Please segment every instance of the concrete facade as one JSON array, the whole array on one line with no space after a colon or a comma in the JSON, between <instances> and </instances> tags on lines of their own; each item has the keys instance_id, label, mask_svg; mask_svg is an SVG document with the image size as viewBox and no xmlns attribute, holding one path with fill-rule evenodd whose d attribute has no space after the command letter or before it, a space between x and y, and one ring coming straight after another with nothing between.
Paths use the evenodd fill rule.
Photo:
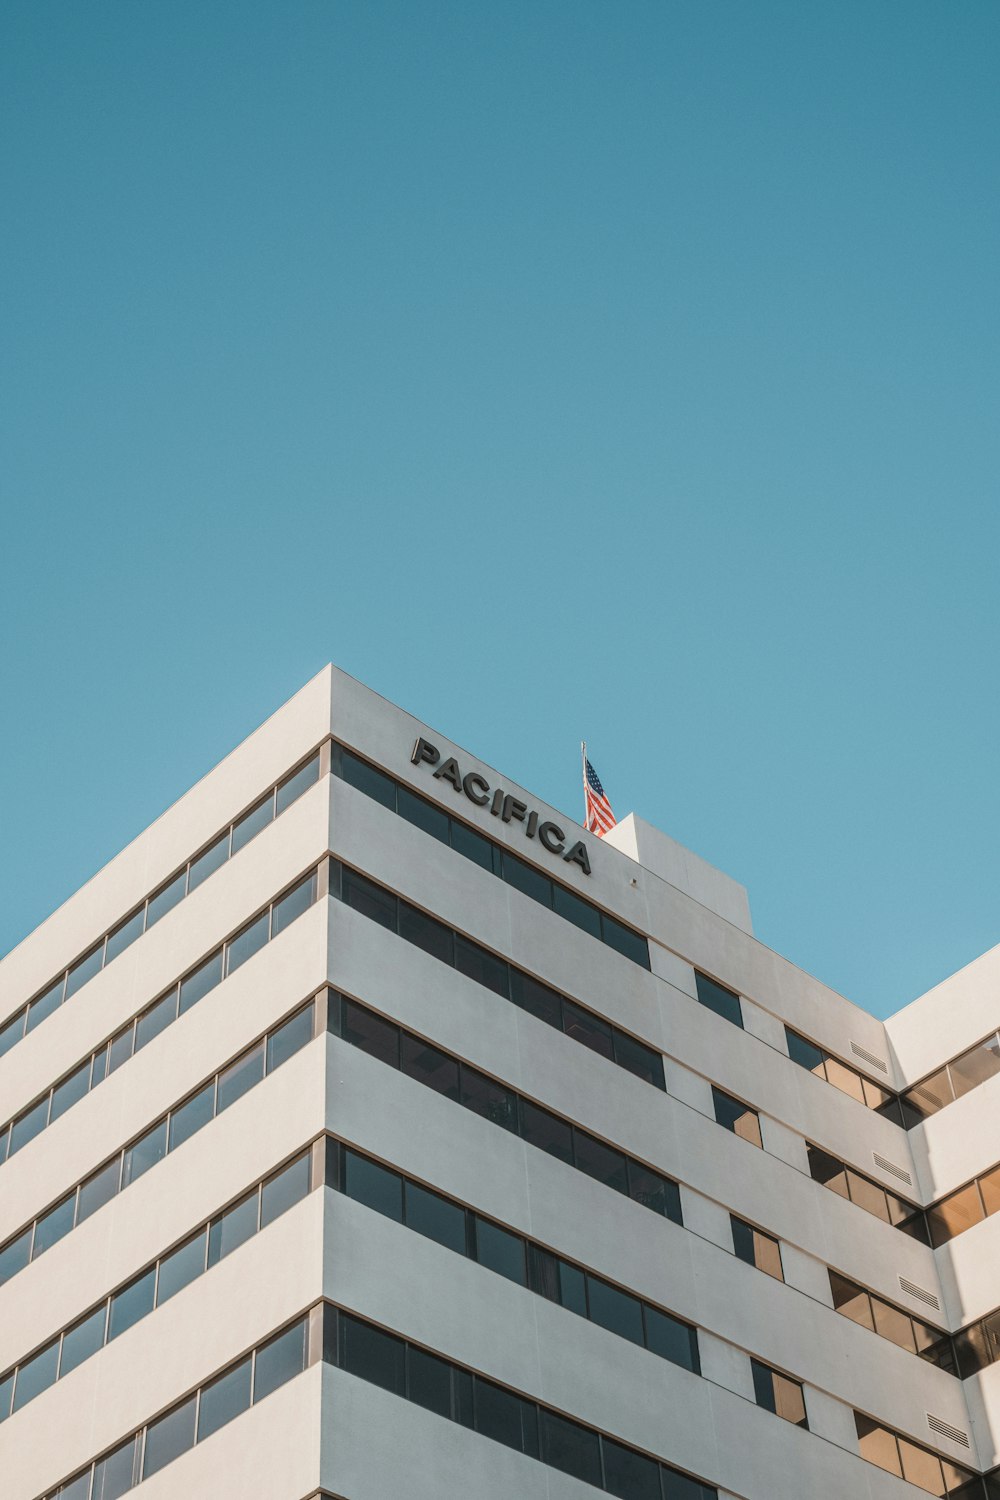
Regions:
<instances>
[{"instance_id":1,"label":"concrete facade","mask_svg":"<svg viewBox=\"0 0 1000 1500\"><path fill-rule=\"evenodd\" d=\"M758 942L744 888L632 815L600 842L443 736L330 666L0 962L0 1468L3 1500L113 1500L118 1495L360 1500L620 1496L891 1500L923 1493L994 1497L1000 1458L1000 1377L989 1320L1000 1304L1000 1224L989 1174L1000 1161L1000 1075L982 1042L1000 1022L998 948L883 1024ZM923 1112L908 1090L972 1048L955 1101ZM526 975L560 997L559 1023L516 997ZM519 1439L492 1415L495 1386L521 1397ZM540 1117L572 1135L571 1161L542 1144ZM502 1243L524 1271L497 1273L486 1251L494 1233ZM977 1212L936 1207L975 1179ZM421 737L438 755L411 759ZM760 1266L780 1254L780 1277Z\"/></svg>"}]
</instances>

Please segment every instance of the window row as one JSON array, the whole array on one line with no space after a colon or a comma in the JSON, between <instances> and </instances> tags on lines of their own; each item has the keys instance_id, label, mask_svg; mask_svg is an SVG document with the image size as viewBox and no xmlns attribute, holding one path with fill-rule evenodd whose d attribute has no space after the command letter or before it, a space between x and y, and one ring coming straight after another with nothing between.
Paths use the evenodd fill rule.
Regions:
<instances>
[{"instance_id":1,"label":"window row","mask_svg":"<svg viewBox=\"0 0 1000 1500\"><path fill-rule=\"evenodd\" d=\"M955 1374L955 1359L950 1336L872 1293L830 1268L829 1276L834 1308L845 1317L946 1371Z\"/></svg>"},{"instance_id":2,"label":"window row","mask_svg":"<svg viewBox=\"0 0 1000 1500\"><path fill-rule=\"evenodd\" d=\"M1000 1036L994 1032L906 1091L903 1098L912 1113L911 1125L937 1112L1000 1072Z\"/></svg>"},{"instance_id":3,"label":"window row","mask_svg":"<svg viewBox=\"0 0 1000 1500\"><path fill-rule=\"evenodd\" d=\"M810 1172L814 1180L878 1218L925 1244L931 1243L924 1210L893 1193L820 1148L809 1144L807 1149Z\"/></svg>"},{"instance_id":4,"label":"window row","mask_svg":"<svg viewBox=\"0 0 1000 1500\"><path fill-rule=\"evenodd\" d=\"M1000 1164L949 1195L928 1207L926 1211L933 1247L939 1247L1000 1210Z\"/></svg>"},{"instance_id":5,"label":"window row","mask_svg":"<svg viewBox=\"0 0 1000 1500\"><path fill-rule=\"evenodd\" d=\"M645 937L458 819L344 747L333 742L331 770L333 774L488 871L642 967L650 969L648 944Z\"/></svg>"},{"instance_id":6,"label":"window row","mask_svg":"<svg viewBox=\"0 0 1000 1500\"><path fill-rule=\"evenodd\" d=\"M1000 1495L1000 1486L994 1476L981 1477L860 1413L854 1412L861 1456L867 1461L937 1497L947 1497L951 1500L996 1500Z\"/></svg>"},{"instance_id":7,"label":"window row","mask_svg":"<svg viewBox=\"0 0 1000 1500\"><path fill-rule=\"evenodd\" d=\"M318 752L289 774L140 905L0 1027L0 1057L10 1049L217 870L318 780L320 772L320 756Z\"/></svg>"},{"instance_id":8,"label":"window row","mask_svg":"<svg viewBox=\"0 0 1000 1500\"><path fill-rule=\"evenodd\" d=\"M329 1138L327 1150L327 1182L348 1196L506 1278L695 1374L700 1374L697 1331L692 1325L613 1285L575 1263L563 1259L525 1237Z\"/></svg>"},{"instance_id":9,"label":"window row","mask_svg":"<svg viewBox=\"0 0 1000 1500\"><path fill-rule=\"evenodd\" d=\"M759 1116L756 1110L730 1095L712 1084L712 1093L715 1118L717 1123L754 1146L763 1149Z\"/></svg>"},{"instance_id":10,"label":"window row","mask_svg":"<svg viewBox=\"0 0 1000 1500\"><path fill-rule=\"evenodd\" d=\"M853 1067L836 1058L786 1025L784 1029L790 1058L802 1067L820 1077L875 1112L906 1128L919 1121L909 1109L905 1099L876 1083Z\"/></svg>"},{"instance_id":11,"label":"window row","mask_svg":"<svg viewBox=\"0 0 1000 1500\"><path fill-rule=\"evenodd\" d=\"M387 1391L623 1500L715 1500L717 1490L591 1428L346 1312L326 1306L323 1336L323 1360Z\"/></svg>"},{"instance_id":12,"label":"window row","mask_svg":"<svg viewBox=\"0 0 1000 1500\"><path fill-rule=\"evenodd\" d=\"M339 1037L486 1119L672 1221L682 1223L679 1187L675 1182L632 1157L515 1092L506 1085L433 1046L353 1000L332 991L328 995L328 1028Z\"/></svg>"},{"instance_id":13,"label":"window row","mask_svg":"<svg viewBox=\"0 0 1000 1500\"><path fill-rule=\"evenodd\" d=\"M0 1248L0 1286L10 1279L197 1132L308 1043L313 1034L315 1005L312 1000L242 1053L239 1057L168 1113Z\"/></svg>"},{"instance_id":14,"label":"window row","mask_svg":"<svg viewBox=\"0 0 1000 1500\"><path fill-rule=\"evenodd\" d=\"M140 1272L129 1283L83 1315L36 1353L0 1378L0 1423L163 1304L302 1199L313 1186L309 1149L242 1195L238 1201L188 1236L184 1242Z\"/></svg>"},{"instance_id":15,"label":"window row","mask_svg":"<svg viewBox=\"0 0 1000 1500\"><path fill-rule=\"evenodd\" d=\"M409 904L401 897L337 860L330 860L330 895L480 984L640 1078L665 1091L663 1055L438 920Z\"/></svg>"},{"instance_id":16,"label":"window row","mask_svg":"<svg viewBox=\"0 0 1000 1500\"><path fill-rule=\"evenodd\" d=\"M317 897L317 872L312 872L276 900L147 1007L11 1122L0 1129L0 1165L16 1153L205 996L310 907Z\"/></svg>"},{"instance_id":17,"label":"window row","mask_svg":"<svg viewBox=\"0 0 1000 1500\"><path fill-rule=\"evenodd\" d=\"M157 1418L48 1494L45 1500L116 1500L301 1373L318 1355L310 1357L309 1318L308 1314L268 1339Z\"/></svg>"}]
</instances>

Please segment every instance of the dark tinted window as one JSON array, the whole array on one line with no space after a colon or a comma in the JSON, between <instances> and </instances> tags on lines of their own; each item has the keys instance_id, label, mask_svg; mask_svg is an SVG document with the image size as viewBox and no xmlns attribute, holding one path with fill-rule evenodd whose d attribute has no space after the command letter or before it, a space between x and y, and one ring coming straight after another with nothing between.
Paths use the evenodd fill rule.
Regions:
<instances>
[{"instance_id":1,"label":"dark tinted window","mask_svg":"<svg viewBox=\"0 0 1000 1500\"><path fill-rule=\"evenodd\" d=\"M397 1068L400 1064L400 1032L398 1027L349 1000L343 1000L342 1023L344 1039L368 1054Z\"/></svg>"},{"instance_id":2,"label":"dark tinted window","mask_svg":"<svg viewBox=\"0 0 1000 1500\"><path fill-rule=\"evenodd\" d=\"M689 1370L698 1371L697 1334L692 1327L648 1305L645 1309L647 1347L657 1355Z\"/></svg>"},{"instance_id":3,"label":"dark tinted window","mask_svg":"<svg viewBox=\"0 0 1000 1500\"><path fill-rule=\"evenodd\" d=\"M463 1064L461 1068L461 1103L493 1123L513 1131L517 1129L516 1096L503 1085Z\"/></svg>"},{"instance_id":4,"label":"dark tinted window","mask_svg":"<svg viewBox=\"0 0 1000 1500\"><path fill-rule=\"evenodd\" d=\"M551 1026L561 1029L562 1023L562 1000L559 994L532 977L518 970L511 970L511 999L517 1005Z\"/></svg>"},{"instance_id":5,"label":"dark tinted window","mask_svg":"<svg viewBox=\"0 0 1000 1500\"><path fill-rule=\"evenodd\" d=\"M445 844L449 844L449 817L443 810L419 797L403 786L397 788L397 812L405 819Z\"/></svg>"},{"instance_id":6,"label":"dark tinted window","mask_svg":"<svg viewBox=\"0 0 1000 1500\"><path fill-rule=\"evenodd\" d=\"M254 1381L254 1402L258 1402L305 1369L306 1355L306 1322L303 1320L280 1334L258 1349L255 1358Z\"/></svg>"},{"instance_id":7,"label":"dark tinted window","mask_svg":"<svg viewBox=\"0 0 1000 1500\"><path fill-rule=\"evenodd\" d=\"M198 1440L202 1441L249 1407L251 1403L251 1361L248 1357L202 1388L199 1407Z\"/></svg>"},{"instance_id":8,"label":"dark tinted window","mask_svg":"<svg viewBox=\"0 0 1000 1500\"><path fill-rule=\"evenodd\" d=\"M157 1305L161 1305L199 1276L206 1269L207 1243L207 1230L203 1230L162 1259L159 1266L157 1285Z\"/></svg>"},{"instance_id":9,"label":"dark tinted window","mask_svg":"<svg viewBox=\"0 0 1000 1500\"><path fill-rule=\"evenodd\" d=\"M513 1393L495 1385L491 1382L478 1378L475 1382L475 1425L478 1432L518 1451L526 1451L526 1438L531 1436L532 1417L526 1419L525 1410L527 1403Z\"/></svg>"},{"instance_id":10,"label":"dark tinted window","mask_svg":"<svg viewBox=\"0 0 1000 1500\"><path fill-rule=\"evenodd\" d=\"M269 924L269 914L265 912L242 929L229 943L226 950L226 975L232 974L262 948L268 942Z\"/></svg>"},{"instance_id":11,"label":"dark tinted window","mask_svg":"<svg viewBox=\"0 0 1000 1500\"><path fill-rule=\"evenodd\" d=\"M645 937L626 926L607 914L602 914L602 925L603 941L624 956L648 970L650 966L648 944Z\"/></svg>"},{"instance_id":12,"label":"dark tinted window","mask_svg":"<svg viewBox=\"0 0 1000 1500\"><path fill-rule=\"evenodd\" d=\"M222 976L222 949L212 955L180 984L179 1014L183 1014L221 982Z\"/></svg>"},{"instance_id":13,"label":"dark tinted window","mask_svg":"<svg viewBox=\"0 0 1000 1500\"><path fill-rule=\"evenodd\" d=\"M229 856L229 832L228 830L192 862L189 870L188 891L192 891L226 862Z\"/></svg>"},{"instance_id":14,"label":"dark tinted window","mask_svg":"<svg viewBox=\"0 0 1000 1500\"><path fill-rule=\"evenodd\" d=\"M195 1440L195 1422L196 1400L191 1397L147 1427L144 1446L143 1473L144 1479L157 1472L192 1447Z\"/></svg>"},{"instance_id":15,"label":"dark tinted window","mask_svg":"<svg viewBox=\"0 0 1000 1500\"><path fill-rule=\"evenodd\" d=\"M618 1065L628 1070L638 1077L661 1089L665 1089L664 1067L662 1055L645 1044L626 1034L616 1031L614 1035L614 1058Z\"/></svg>"},{"instance_id":16,"label":"dark tinted window","mask_svg":"<svg viewBox=\"0 0 1000 1500\"><path fill-rule=\"evenodd\" d=\"M600 1448L598 1435L551 1411L543 1410L541 1414L542 1454L545 1462L598 1488L602 1488Z\"/></svg>"},{"instance_id":17,"label":"dark tinted window","mask_svg":"<svg viewBox=\"0 0 1000 1500\"><path fill-rule=\"evenodd\" d=\"M403 1341L397 1338L345 1314L341 1314L339 1321L343 1352L343 1364L348 1371L398 1395L405 1395L405 1347Z\"/></svg>"},{"instance_id":18,"label":"dark tinted window","mask_svg":"<svg viewBox=\"0 0 1000 1500\"><path fill-rule=\"evenodd\" d=\"M395 933L397 926L397 897L348 867L342 866L342 900L349 906Z\"/></svg>"},{"instance_id":19,"label":"dark tinted window","mask_svg":"<svg viewBox=\"0 0 1000 1500\"><path fill-rule=\"evenodd\" d=\"M594 1277L588 1277L590 1319L610 1331L639 1345L644 1343L642 1307L638 1299Z\"/></svg>"},{"instance_id":20,"label":"dark tinted window","mask_svg":"<svg viewBox=\"0 0 1000 1500\"><path fill-rule=\"evenodd\" d=\"M402 1070L407 1074L451 1099L456 1100L460 1098L458 1062L421 1040L404 1033L402 1037Z\"/></svg>"},{"instance_id":21,"label":"dark tinted window","mask_svg":"<svg viewBox=\"0 0 1000 1500\"><path fill-rule=\"evenodd\" d=\"M237 851L243 847L272 821L274 800L272 792L233 825L231 851L235 855Z\"/></svg>"},{"instance_id":22,"label":"dark tinted window","mask_svg":"<svg viewBox=\"0 0 1000 1500\"><path fill-rule=\"evenodd\" d=\"M405 1219L408 1227L461 1254L465 1254L466 1244L465 1211L431 1191L408 1182L405 1186Z\"/></svg>"},{"instance_id":23,"label":"dark tinted window","mask_svg":"<svg viewBox=\"0 0 1000 1500\"><path fill-rule=\"evenodd\" d=\"M154 1303L155 1270L151 1268L111 1298L108 1332L109 1341L123 1333L152 1311Z\"/></svg>"},{"instance_id":24,"label":"dark tinted window","mask_svg":"<svg viewBox=\"0 0 1000 1500\"><path fill-rule=\"evenodd\" d=\"M559 1298L562 1306L584 1318L588 1317L587 1278L584 1272L577 1267L561 1260L558 1264Z\"/></svg>"},{"instance_id":25,"label":"dark tinted window","mask_svg":"<svg viewBox=\"0 0 1000 1500\"><path fill-rule=\"evenodd\" d=\"M575 1164L579 1169L618 1192L627 1194L628 1188L626 1161L624 1154L611 1148L581 1130L574 1130Z\"/></svg>"},{"instance_id":26,"label":"dark tinted window","mask_svg":"<svg viewBox=\"0 0 1000 1500\"><path fill-rule=\"evenodd\" d=\"M696 970L695 975L697 995L699 1003L741 1028L743 1024L739 996L730 990Z\"/></svg>"},{"instance_id":27,"label":"dark tinted window","mask_svg":"<svg viewBox=\"0 0 1000 1500\"><path fill-rule=\"evenodd\" d=\"M333 764L336 774L348 783L391 810L396 810L396 790L394 782L387 776L346 749L335 745L333 749Z\"/></svg>"},{"instance_id":28,"label":"dark tinted window","mask_svg":"<svg viewBox=\"0 0 1000 1500\"><path fill-rule=\"evenodd\" d=\"M555 1117L529 1101L522 1099L520 1103L521 1135L528 1142L572 1165L573 1155L572 1129L568 1123Z\"/></svg>"},{"instance_id":29,"label":"dark tinted window","mask_svg":"<svg viewBox=\"0 0 1000 1500\"><path fill-rule=\"evenodd\" d=\"M661 1500L659 1465L651 1459L633 1452L606 1438L602 1441L607 1491L621 1500Z\"/></svg>"},{"instance_id":30,"label":"dark tinted window","mask_svg":"<svg viewBox=\"0 0 1000 1500\"><path fill-rule=\"evenodd\" d=\"M491 873L495 870L494 846L485 838L460 822L453 820L451 824L451 845L453 849Z\"/></svg>"},{"instance_id":31,"label":"dark tinted window","mask_svg":"<svg viewBox=\"0 0 1000 1500\"><path fill-rule=\"evenodd\" d=\"M799 1065L809 1070L823 1075L825 1054L816 1046L786 1026L785 1032L789 1055Z\"/></svg>"},{"instance_id":32,"label":"dark tinted window","mask_svg":"<svg viewBox=\"0 0 1000 1500\"><path fill-rule=\"evenodd\" d=\"M398 1174L345 1148L343 1155L345 1179L344 1190L347 1196L398 1222L402 1222L402 1179Z\"/></svg>"},{"instance_id":33,"label":"dark tinted window","mask_svg":"<svg viewBox=\"0 0 1000 1500\"><path fill-rule=\"evenodd\" d=\"M452 964L454 960L454 940L452 931L440 922L402 900L399 903L399 935L406 940L443 962Z\"/></svg>"},{"instance_id":34,"label":"dark tinted window","mask_svg":"<svg viewBox=\"0 0 1000 1500\"><path fill-rule=\"evenodd\" d=\"M407 1391L408 1399L425 1408L448 1418L452 1416L451 1401L451 1367L442 1358L411 1346L407 1352Z\"/></svg>"},{"instance_id":35,"label":"dark tinted window","mask_svg":"<svg viewBox=\"0 0 1000 1500\"><path fill-rule=\"evenodd\" d=\"M543 905L551 907L552 901L552 883L548 877L504 849L502 853L502 869L504 881Z\"/></svg>"},{"instance_id":36,"label":"dark tinted window","mask_svg":"<svg viewBox=\"0 0 1000 1500\"><path fill-rule=\"evenodd\" d=\"M215 1110L215 1082L207 1085L171 1113L169 1124L169 1149L174 1150L213 1118Z\"/></svg>"},{"instance_id":37,"label":"dark tinted window","mask_svg":"<svg viewBox=\"0 0 1000 1500\"><path fill-rule=\"evenodd\" d=\"M629 1196L642 1205L664 1215L677 1223L681 1222L679 1191L677 1186L641 1163L631 1161L628 1166Z\"/></svg>"},{"instance_id":38,"label":"dark tinted window","mask_svg":"<svg viewBox=\"0 0 1000 1500\"><path fill-rule=\"evenodd\" d=\"M510 984L508 963L457 933L455 943L455 965L460 972L505 998L509 998Z\"/></svg>"},{"instance_id":39,"label":"dark tinted window","mask_svg":"<svg viewBox=\"0 0 1000 1500\"><path fill-rule=\"evenodd\" d=\"M608 1059L612 1059L614 1051L611 1026L568 1000L563 1001L563 1027L567 1035Z\"/></svg>"},{"instance_id":40,"label":"dark tinted window","mask_svg":"<svg viewBox=\"0 0 1000 1500\"><path fill-rule=\"evenodd\" d=\"M524 1242L516 1235L487 1220L477 1217L475 1224L477 1259L484 1266L523 1286L526 1282Z\"/></svg>"},{"instance_id":41,"label":"dark tinted window","mask_svg":"<svg viewBox=\"0 0 1000 1500\"><path fill-rule=\"evenodd\" d=\"M553 881L553 908L558 914L595 938L601 939L601 918L598 911L574 893Z\"/></svg>"}]
</instances>

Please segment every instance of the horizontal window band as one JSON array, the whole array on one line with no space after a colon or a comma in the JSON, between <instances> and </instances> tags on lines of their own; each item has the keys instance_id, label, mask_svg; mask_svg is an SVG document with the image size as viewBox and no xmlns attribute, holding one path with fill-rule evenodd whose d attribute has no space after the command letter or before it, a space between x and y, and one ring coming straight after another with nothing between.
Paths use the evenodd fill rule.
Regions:
<instances>
[{"instance_id":1,"label":"horizontal window band","mask_svg":"<svg viewBox=\"0 0 1000 1500\"><path fill-rule=\"evenodd\" d=\"M834 1309L844 1317L949 1373L956 1374L955 1355L951 1335L926 1323L845 1276L828 1267L828 1272Z\"/></svg>"},{"instance_id":2,"label":"horizontal window band","mask_svg":"<svg viewBox=\"0 0 1000 1500\"><path fill-rule=\"evenodd\" d=\"M905 1234L927 1245L931 1244L925 1211L911 1202L900 1197L825 1150L807 1142L807 1152L810 1174L818 1183Z\"/></svg>"},{"instance_id":3,"label":"horizontal window band","mask_svg":"<svg viewBox=\"0 0 1000 1500\"><path fill-rule=\"evenodd\" d=\"M591 1426L578 1421L339 1307L324 1305L323 1360L329 1364L605 1492L632 1500L716 1500L717 1488Z\"/></svg>"},{"instance_id":4,"label":"horizontal window band","mask_svg":"<svg viewBox=\"0 0 1000 1500\"><path fill-rule=\"evenodd\" d=\"M286 775L248 809L213 838L202 850L102 937L23 1006L0 1024L0 1058L126 949L234 855L319 780L322 746Z\"/></svg>"},{"instance_id":5,"label":"horizontal window band","mask_svg":"<svg viewBox=\"0 0 1000 1500\"><path fill-rule=\"evenodd\" d=\"M806 1038L786 1024L784 1028L789 1057L800 1066L893 1123L908 1128L920 1121L905 1105L900 1096Z\"/></svg>"},{"instance_id":6,"label":"horizontal window band","mask_svg":"<svg viewBox=\"0 0 1000 1500\"><path fill-rule=\"evenodd\" d=\"M243 1192L222 1210L188 1233L178 1242L0 1377L0 1424L123 1333L157 1309L302 1200L323 1181L324 1153L314 1151L312 1142Z\"/></svg>"},{"instance_id":7,"label":"horizontal window band","mask_svg":"<svg viewBox=\"0 0 1000 1500\"><path fill-rule=\"evenodd\" d=\"M911 1124L917 1124L971 1092L1000 1072L1000 1034L995 1030L981 1040L950 1059L944 1064L909 1087L901 1097L913 1116Z\"/></svg>"},{"instance_id":8,"label":"horizontal window band","mask_svg":"<svg viewBox=\"0 0 1000 1500\"><path fill-rule=\"evenodd\" d=\"M330 895L491 991L662 1091L666 1092L663 1059L659 1052L523 970L406 901L395 892L336 859L330 859Z\"/></svg>"},{"instance_id":9,"label":"horizontal window band","mask_svg":"<svg viewBox=\"0 0 1000 1500\"><path fill-rule=\"evenodd\" d=\"M321 1304L302 1313L188 1393L166 1412L152 1420L36 1500L115 1500L157 1472L317 1362L322 1355L323 1313Z\"/></svg>"},{"instance_id":10,"label":"horizontal window band","mask_svg":"<svg viewBox=\"0 0 1000 1500\"><path fill-rule=\"evenodd\" d=\"M332 990L328 992L327 1028L345 1041L506 1130L679 1225L683 1223L678 1185L664 1174L521 1095L513 1089L388 1020L356 1000Z\"/></svg>"},{"instance_id":11,"label":"horizontal window band","mask_svg":"<svg viewBox=\"0 0 1000 1500\"><path fill-rule=\"evenodd\" d=\"M28 1265L235 1102L309 1042L315 1034L317 1007L313 999L290 1013L133 1140L0 1247L0 1285L4 1285Z\"/></svg>"},{"instance_id":12,"label":"horizontal window band","mask_svg":"<svg viewBox=\"0 0 1000 1500\"><path fill-rule=\"evenodd\" d=\"M645 969L651 968L647 938L532 864L518 858L510 849L484 834L353 751L334 740L331 752L331 772L337 777L455 851Z\"/></svg>"},{"instance_id":13,"label":"horizontal window band","mask_svg":"<svg viewBox=\"0 0 1000 1500\"><path fill-rule=\"evenodd\" d=\"M479 1264L522 1287L695 1374L700 1374L697 1328L688 1321L604 1279L586 1267L562 1257L528 1237L332 1137L327 1137L326 1184L349 1198Z\"/></svg>"},{"instance_id":14,"label":"horizontal window band","mask_svg":"<svg viewBox=\"0 0 1000 1500\"><path fill-rule=\"evenodd\" d=\"M123 1495L315 1363L322 1361L568 1475L572 1475L604 1492L633 1500L717 1500L717 1488L611 1436L328 1302L321 1301L180 1399L174 1406L36 1500L94 1500Z\"/></svg>"},{"instance_id":15,"label":"horizontal window band","mask_svg":"<svg viewBox=\"0 0 1000 1500\"><path fill-rule=\"evenodd\" d=\"M0 1165L5 1163L138 1052L206 996L264 946L280 934L317 900L318 869L299 879L246 922L231 937L207 955L91 1053L0 1130Z\"/></svg>"},{"instance_id":16,"label":"horizontal window band","mask_svg":"<svg viewBox=\"0 0 1000 1500\"><path fill-rule=\"evenodd\" d=\"M861 1457L866 1461L936 1496L957 1500L997 1500L1000 1495L1000 1474L981 1475L959 1465L921 1443L855 1410L854 1415Z\"/></svg>"}]
</instances>

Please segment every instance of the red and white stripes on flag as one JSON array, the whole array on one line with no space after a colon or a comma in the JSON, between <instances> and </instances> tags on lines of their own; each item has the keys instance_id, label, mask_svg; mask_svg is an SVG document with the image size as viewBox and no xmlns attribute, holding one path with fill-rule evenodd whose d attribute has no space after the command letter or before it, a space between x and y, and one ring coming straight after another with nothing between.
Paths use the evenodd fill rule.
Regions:
<instances>
[{"instance_id":1,"label":"red and white stripes on flag","mask_svg":"<svg viewBox=\"0 0 1000 1500\"><path fill-rule=\"evenodd\" d=\"M616 820L607 796L597 775L587 757L585 741L581 745L583 764L583 775L585 799L585 826L588 831L602 837L616 825Z\"/></svg>"}]
</instances>

